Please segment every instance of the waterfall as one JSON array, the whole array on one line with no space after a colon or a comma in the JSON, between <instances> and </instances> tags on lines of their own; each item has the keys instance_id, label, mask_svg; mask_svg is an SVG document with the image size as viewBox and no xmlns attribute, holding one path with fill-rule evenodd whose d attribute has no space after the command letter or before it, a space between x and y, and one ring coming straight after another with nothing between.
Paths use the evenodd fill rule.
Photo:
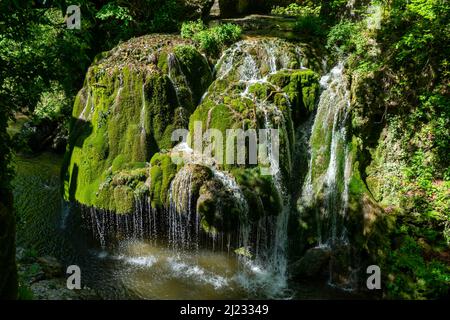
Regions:
<instances>
[{"instance_id":1,"label":"waterfall","mask_svg":"<svg viewBox=\"0 0 450 320\"><path fill-rule=\"evenodd\" d=\"M173 249L187 248L192 244L197 245L199 240L198 236L200 228L198 214L192 210L192 199L193 171L190 167L185 166L178 172L173 180L172 180L169 191L169 206L167 214L166 213L167 224L169 228L168 233L169 243Z\"/></svg>"},{"instance_id":2,"label":"waterfall","mask_svg":"<svg viewBox=\"0 0 450 320\"><path fill-rule=\"evenodd\" d=\"M150 198L138 196L135 200L135 208L132 213L120 215L100 209L86 208L94 234L102 246L117 238L146 238L167 240L167 246L177 252L199 247L205 239L213 248L230 249L232 241L240 246L237 250L244 249L238 256L243 265L243 283L248 283L249 289L263 289L268 296L275 297L284 291L287 285L287 235L288 223L291 207L287 173L279 169L275 138L268 134L264 139L274 188L281 200L280 212L265 215L255 222L250 222L248 215L250 210L243 192L233 176L217 167L214 162L202 158L202 165L211 169L214 179L221 184L226 195L230 195L240 212L239 230L232 233L213 232L207 233L202 230L200 218L196 210L197 200L194 194L195 171L191 165L185 163L172 180L168 190L168 204L166 208L152 209ZM218 61L214 69L216 80L223 80L239 86L236 98L253 101L259 122L260 129L278 129L285 138L283 153L286 166L290 171L293 153L292 140L288 133L292 123L291 116L274 102L260 97L249 89L255 84L264 84L284 95L287 105L290 105L289 97L279 88L270 82L270 76L279 71L303 68L300 48L279 40L272 39L240 41L227 50ZM180 103L186 86L192 99L192 94L175 55L168 54L168 76L173 84ZM200 157L185 143L180 143L170 152L179 152L194 158ZM143 87L142 94L141 127L144 128L145 108L145 93ZM337 184L331 168L327 176L327 185ZM342 130L336 120L336 131ZM335 143L337 149L340 144L340 137ZM221 208L220 202L217 206L219 216ZM208 96L208 91L202 99Z\"/></svg>"},{"instance_id":3,"label":"waterfall","mask_svg":"<svg viewBox=\"0 0 450 320\"><path fill-rule=\"evenodd\" d=\"M298 47L288 50L281 45L279 41L270 39L257 44L253 41L243 41L239 42L227 50L219 60L215 69L217 78L226 80L230 78L233 82L233 71L237 70L239 84L243 84L243 89L240 95L244 99L249 99L255 103L257 108L263 116L263 129L278 129L286 133L289 119L286 119L283 113L275 103L260 99L248 91L250 87L257 83L273 85L268 80L270 75L284 69L290 69L289 61L296 60L301 68L301 51ZM286 285L287 256L286 252L287 242L287 229L290 210L290 204L288 191L285 186L285 179L278 167L278 162L276 158L270 133L265 138L273 182L282 201L282 210L276 217L262 217L254 227L256 236L253 251L256 257L251 260L244 256L242 260L254 271L258 271L262 276L255 281L269 288L270 294L275 294L282 290ZM241 231L241 246L245 248L250 246L250 231L248 226L244 224ZM291 158L293 150L289 144L289 139L286 139L288 168L291 168ZM255 52L254 48L259 45L261 52ZM286 94L286 101L290 103Z\"/></svg>"},{"instance_id":4,"label":"waterfall","mask_svg":"<svg viewBox=\"0 0 450 320\"><path fill-rule=\"evenodd\" d=\"M106 248L108 244L113 244L118 240L130 238L139 239L145 239L156 240L158 219L156 209L152 208L148 197L141 197L135 196L135 209L132 213L126 214L119 214L106 210L92 207L80 206L82 216L84 220L93 234L93 238L98 240L102 248Z\"/></svg>"},{"instance_id":5,"label":"waterfall","mask_svg":"<svg viewBox=\"0 0 450 320\"><path fill-rule=\"evenodd\" d=\"M179 61L177 57L174 53L168 53L168 76L174 87L179 104L183 102L180 101L180 97L183 97L183 88L187 88L187 94L190 101L193 101L193 94L192 90L189 85L187 78L182 69Z\"/></svg>"},{"instance_id":6,"label":"waterfall","mask_svg":"<svg viewBox=\"0 0 450 320\"><path fill-rule=\"evenodd\" d=\"M348 209L349 195L349 185L352 172L352 161L347 134L350 108L350 95L344 73L344 64L340 63L320 80L322 93L321 93L311 133L309 144L309 154L310 158L308 171L298 203L299 212L302 216L308 212L314 212L317 231L317 247L337 248L349 251L349 246L345 224ZM330 284L334 284L332 267L330 264Z\"/></svg>"},{"instance_id":7,"label":"waterfall","mask_svg":"<svg viewBox=\"0 0 450 320\"><path fill-rule=\"evenodd\" d=\"M89 114L87 115L85 114L89 105L91 102L91 91L88 87L88 91L85 104L82 111L81 112L78 118L82 120L87 120Z\"/></svg>"},{"instance_id":8,"label":"waterfall","mask_svg":"<svg viewBox=\"0 0 450 320\"><path fill-rule=\"evenodd\" d=\"M140 114L140 121L141 133L145 134L145 125L146 107L145 88L145 83L143 83L142 86L142 96L141 94L142 104Z\"/></svg>"},{"instance_id":9,"label":"waterfall","mask_svg":"<svg viewBox=\"0 0 450 320\"><path fill-rule=\"evenodd\" d=\"M319 101L314 123L311 130L310 145L310 160L308 172L299 204L302 211L308 207L312 207L319 194L323 191L323 196L321 208L322 212L317 216L318 230L318 246L345 239L345 227L342 222L345 217L348 205L348 186L351 174L351 161L347 141L346 125L349 117L350 96L343 72L344 68L342 63L336 66L326 75L321 78L320 82L322 90ZM328 157L328 163L324 169L317 163Z\"/></svg>"}]
</instances>

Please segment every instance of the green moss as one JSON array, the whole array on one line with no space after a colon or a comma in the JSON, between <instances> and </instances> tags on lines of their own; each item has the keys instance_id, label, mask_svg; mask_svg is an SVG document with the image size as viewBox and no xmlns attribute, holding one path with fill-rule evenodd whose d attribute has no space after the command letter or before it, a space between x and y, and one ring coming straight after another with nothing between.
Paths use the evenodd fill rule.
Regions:
<instances>
[{"instance_id":1,"label":"green moss","mask_svg":"<svg viewBox=\"0 0 450 320\"><path fill-rule=\"evenodd\" d=\"M176 165L172 162L170 155L166 154L157 153L152 157L151 162L151 167L150 172L151 182L150 193L151 197L152 207L158 207L167 206L168 202L168 193L172 179L174 178L176 174L178 169Z\"/></svg>"},{"instance_id":2,"label":"green moss","mask_svg":"<svg viewBox=\"0 0 450 320\"><path fill-rule=\"evenodd\" d=\"M275 85L283 90L287 95L291 103L293 118L295 125L306 119L307 115L311 113L315 108L319 90L319 76L314 71L307 69L292 71L283 70L271 75L268 80ZM283 96L279 95L277 98L278 103L283 103Z\"/></svg>"},{"instance_id":3,"label":"green moss","mask_svg":"<svg viewBox=\"0 0 450 320\"><path fill-rule=\"evenodd\" d=\"M232 172L241 188L251 209L249 213L249 219L255 222L262 217L266 215L275 215L279 213L282 207L282 200L274 184L272 176L266 175L261 175L260 168L253 168L251 169L234 169Z\"/></svg>"},{"instance_id":4,"label":"green moss","mask_svg":"<svg viewBox=\"0 0 450 320\"><path fill-rule=\"evenodd\" d=\"M249 87L249 93L250 93L254 95L259 99L264 100L268 98L275 89L270 84L266 83L255 83Z\"/></svg>"},{"instance_id":5,"label":"green moss","mask_svg":"<svg viewBox=\"0 0 450 320\"><path fill-rule=\"evenodd\" d=\"M193 46L185 45L182 45L175 47L174 51L177 57L180 61L182 70L184 74L190 85L193 95L193 104L196 105L200 100L203 94L212 82L212 73L208 62L206 58L199 53Z\"/></svg>"},{"instance_id":6,"label":"green moss","mask_svg":"<svg viewBox=\"0 0 450 320\"><path fill-rule=\"evenodd\" d=\"M168 72L168 54L167 52L163 52L159 55L158 60L158 67L163 73L167 74Z\"/></svg>"},{"instance_id":7,"label":"green moss","mask_svg":"<svg viewBox=\"0 0 450 320\"><path fill-rule=\"evenodd\" d=\"M192 99L198 100L211 82L211 71L205 58L191 46L179 46L175 40L173 46L170 41L154 46L157 59L153 61L154 65L142 64L140 58L128 53L119 59L113 55L105 54L88 69L84 86L77 96L75 101L70 129L69 143L63 168L64 190L65 198L90 206L123 212L131 208L131 195L138 187L141 192L144 188L139 183L127 184L131 191L122 187L117 190L108 183L109 179L120 177L135 166L143 168L153 155L164 149L169 149L175 144L171 140L173 129L187 127L186 120L194 106ZM161 158L162 179L156 202L160 205L165 202L165 195L172 175L167 160ZM168 75L168 54L176 53L183 74L172 75L178 79L170 79ZM174 81L185 84L178 91L178 97L174 85ZM119 193L124 196L123 204L118 197ZM115 51L125 49L119 46Z\"/></svg>"},{"instance_id":8,"label":"green moss","mask_svg":"<svg viewBox=\"0 0 450 320\"><path fill-rule=\"evenodd\" d=\"M269 82L280 88L283 88L289 85L290 80L292 71L287 70L282 70L270 75L268 79Z\"/></svg>"},{"instance_id":9,"label":"green moss","mask_svg":"<svg viewBox=\"0 0 450 320\"><path fill-rule=\"evenodd\" d=\"M115 211L118 213L128 213L133 212L134 208L134 200L135 202L133 191L130 187L124 186L117 186L114 190Z\"/></svg>"},{"instance_id":10,"label":"green moss","mask_svg":"<svg viewBox=\"0 0 450 320\"><path fill-rule=\"evenodd\" d=\"M200 222L201 227L203 231L209 234L214 236L215 235L219 232L218 231L215 227L210 225L207 220L206 217L202 217L201 221ZM203 212L202 208L200 208L200 212Z\"/></svg>"},{"instance_id":11,"label":"green moss","mask_svg":"<svg viewBox=\"0 0 450 320\"><path fill-rule=\"evenodd\" d=\"M153 135L153 139L158 150L171 148L173 144L170 139L172 131L169 126L172 125L178 125L173 123L175 111L178 106L178 103L175 90L170 79L166 76L155 74L147 78L145 88L145 96L148 97L149 101L147 101L148 111L147 121Z\"/></svg>"},{"instance_id":12,"label":"green moss","mask_svg":"<svg viewBox=\"0 0 450 320\"><path fill-rule=\"evenodd\" d=\"M161 195L163 175L162 170L159 166L153 166L155 167L151 167L150 171L151 183L150 193L151 199L151 204L153 208L160 207L162 207L163 203L162 201L161 203Z\"/></svg>"},{"instance_id":13,"label":"green moss","mask_svg":"<svg viewBox=\"0 0 450 320\"><path fill-rule=\"evenodd\" d=\"M229 129L235 129L240 128L240 124L239 119L236 118L232 111L227 105L223 104L216 104L211 100L208 99L197 108L190 118L189 127L189 131L192 140L194 137L194 124L198 121L202 123L202 134L204 134L207 129L213 128L219 130L224 138L223 141L223 150L224 150L222 163L226 163L225 159L226 153L226 131ZM207 143L206 141L203 143Z\"/></svg>"}]
</instances>

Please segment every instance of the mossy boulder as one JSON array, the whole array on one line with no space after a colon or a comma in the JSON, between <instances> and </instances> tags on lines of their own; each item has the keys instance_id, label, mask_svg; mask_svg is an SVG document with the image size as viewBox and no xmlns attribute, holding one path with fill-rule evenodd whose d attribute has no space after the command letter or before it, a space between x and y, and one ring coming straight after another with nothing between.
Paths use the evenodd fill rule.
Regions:
<instances>
[{"instance_id":1,"label":"mossy boulder","mask_svg":"<svg viewBox=\"0 0 450 320\"><path fill-rule=\"evenodd\" d=\"M272 215L276 215L281 211L284 201L280 184L288 185L288 178L292 170L292 157L295 140L295 129L306 120L314 109L319 87L317 74L313 71L302 67L302 55L297 46L282 40L267 38L261 38L238 42L227 50L215 68L216 79L210 86L201 103L190 117L189 128L191 138L195 138L200 126L203 135L211 128L219 131L223 139L206 139L202 141L202 147L213 146L211 156L215 158L213 162L218 169L229 171L234 177L244 197L248 207L252 209L243 217L241 208L233 206L233 195L220 189L220 181L210 180L202 186L197 204L197 211L202 216L202 228L209 233L232 230L238 221L245 221L249 224L257 223L261 218ZM279 157L281 174L277 176L262 174L262 168L267 169L268 163L237 163L236 150L228 150L227 140L230 130L255 130L257 140L261 139L258 129L278 129L280 144ZM247 161L250 147L246 142L245 148ZM234 155L234 163L229 163L227 155ZM196 148L191 139L191 147ZM296 120L291 119L294 113ZM217 152L220 147L223 153Z\"/></svg>"},{"instance_id":2,"label":"mossy boulder","mask_svg":"<svg viewBox=\"0 0 450 320\"><path fill-rule=\"evenodd\" d=\"M245 221L243 209L237 202L235 196L231 191L226 189L224 185L217 179L213 178L202 185L199 192L199 196L197 200L196 211L200 218L200 222L202 230L210 235L214 235L220 232L231 234L234 234L238 229L239 225Z\"/></svg>"},{"instance_id":3,"label":"mossy boulder","mask_svg":"<svg viewBox=\"0 0 450 320\"><path fill-rule=\"evenodd\" d=\"M133 39L120 45L109 52L101 55L89 69L83 87L78 94L75 101L70 129L70 137L63 170L65 186L65 198L89 206L125 213L133 209L132 204L136 193L141 194L144 190L138 182L142 182L142 177L125 185L114 185L109 183L113 177L122 174L128 174L128 170L145 167L155 153L172 147L171 135L174 129L187 127L187 119L210 82L212 77L210 68L206 59L190 45L189 41L180 39L175 36L153 35ZM159 197L153 201L155 205L163 201L164 193L158 193ZM155 176L157 169L152 169ZM145 175L150 176L149 169Z\"/></svg>"},{"instance_id":4,"label":"mossy boulder","mask_svg":"<svg viewBox=\"0 0 450 320\"><path fill-rule=\"evenodd\" d=\"M212 178L213 174L210 168L206 166L197 164L185 164L177 173L171 183L169 199L170 202L170 206L175 207L178 214L187 214L195 210L195 203L199 197L200 191L203 185Z\"/></svg>"},{"instance_id":5,"label":"mossy boulder","mask_svg":"<svg viewBox=\"0 0 450 320\"><path fill-rule=\"evenodd\" d=\"M310 69L303 69L292 72L284 70L269 76L269 82L282 89L284 93L286 93L289 98L291 105L293 119L295 123L299 123L307 117L315 108L319 91L319 75ZM278 95L276 99L284 99L287 97L283 95Z\"/></svg>"},{"instance_id":6,"label":"mossy boulder","mask_svg":"<svg viewBox=\"0 0 450 320\"><path fill-rule=\"evenodd\" d=\"M256 222L264 216L275 215L282 209L282 200L278 190L276 188L272 176L268 175L261 175L261 171L260 168L246 169L239 168L232 171L233 174L236 178L237 183L239 184L246 199L249 208L252 208L249 213L248 217L250 222Z\"/></svg>"},{"instance_id":7,"label":"mossy boulder","mask_svg":"<svg viewBox=\"0 0 450 320\"><path fill-rule=\"evenodd\" d=\"M329 264L331 253L331 249L327 247L317 247L309 249L302 258L295 262L290 266L291 273L291 277L295 279L300 278L305 278L309 279L314 278L318 278L322 276L328 272L329 268Z\"/></svg>"},{"instance_id":8,"label":"mossy boulder","mask_svg":"<svg viewBox=\"0 0 450 320\"><path fill-rule=\"evenodd\" d=\"M190 118L189 130L193 138L197 123L201 123L203 133L210 129L218 129L224 138L222 142L223 148L222 159L217 159L223 169L230 170L237 166L227 163L227 154L233 154L232 150L227 150L227 130L234 129L240 129L244 130L270 128L279 129L280 149L280 166L283 176L287 177L291 169L291 158L293 150L295 129L314 109L318 91L318 76L314 71L307 69L300 69L301 63L301 54L296 46L286 41L262 38L263 39L241 41L230 48L216 65L216 79L209 88L202 102L197 108ZM248 163L246 167L253 167ZM206 140L205 145L210 142Z\"/></svg>"},{"instance_id":9,"label":"mossy boulder","mask_svg":"<svg viewBox=\"0 0 450 320\"><path fill-rule=\"evenodd\" d=\"M167 206L167 200L168 192L170 187L170 183L175 176L177 172L177 165L174 164L169 154L159 154L155 154L151 160L150 179L150 192L152 207L158 207Z\"/></svg>"}]
</instances>

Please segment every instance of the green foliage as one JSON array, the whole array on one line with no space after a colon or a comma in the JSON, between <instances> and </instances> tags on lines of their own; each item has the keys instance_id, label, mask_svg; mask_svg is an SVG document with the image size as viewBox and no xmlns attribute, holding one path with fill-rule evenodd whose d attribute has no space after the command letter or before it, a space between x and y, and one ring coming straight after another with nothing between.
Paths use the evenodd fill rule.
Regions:
<instances>
[{"instance_id":1,"label":"green foliage","mask_svg":"<svg viewBox=\"0 0 450 320\"><path fill-rule=\"evenodd\" d=\"M181 34L182 38L189 39L190 39L196 34L207 29L207 27L201 19L196 20L198 21L189 21L182 24L181 30Z\"/></svg>"},{"instance_id":2,"label":"green foliage","mask_svg":"<svg viewBox=\"0 0 450 320\"><path fill-rule=\"evenodd\" d=\"M328 49L336 49L342 52L352 52L356 47L355 43L355 38L359 36L359 34L357 34L358 28L356 23L350 21L344 20L331 28L328 34L327 41L327 45L326 45Z\"/></svg>"},{"instance_id":3,"label":"green foliage","mask_svg":"<svg viewBox=\"0 0 450 320\"><path fill-rule=\"evenodd\" d=\"M68 113L69 106L68 103L70 101L66 96L64 91L60 84L54 81L51 85L50 90L42 93L40 97L40 100L37 104L33 114L33 118L38 122L43 119L48 119L53 120Z\"/></svg>"},{"instance_id":4,"label":"green foliage","mask_svg":"<svg viewBox=\"0 0 450 320\"><path fill-rule=\"evenodd\" d=\"M316 15L306 15L304 16L300 16L294 26L294 31L306 36L311 37L322 37L326 35L326 27L322 18Z\"/></svg>"},{"instance_id":5,"label":"green foliage","mask_svg":"<svg viewBox=\"0 0 450 320\"><path fill-rule=\"evenodd\" d=\"M332 9L337 10L347 5L348 1L349 0L330 0L329 2Z\"/></svg>"},{"instance_id":6,"label":"green foliage","mask_svg":"<svg viewBox=\"0 0 450 320\"><path fill-rule=\"evenodd\" d=\"M34 295L31 289L24 283L19 283L18 290L18 295L17 299L20 300L32 300L34 299Z\"/></svg>"},{"instance_id":7,"label":"green foliage","mask_svg":"<svg viewBox=\"0 0 450 320\"><path fill-rule=\"evenodd\" d=\"M225 46L233 43L240 39L242 31L240 27L234 24L228 23L219 25L209 28L200 20L196 21L184 22L181 28L181 37L188 39L193 39L205 53L214 55L219 53Z\"/></svg>"},{"instance_id":8,"label":"green foliage","mask_svg":"<svg viewBox=\"0 0 450 320\"><path fill-rule=\"evenodd\" d=\"M400 247L389 254L387 264L389 267L388 282L387 286L390 298L415 299L421 299L438 298L446 295L450 286L450 267L436 260L432 260L428 261L424 259L422 249L412 237L406 236L403 240Z\"/></svg>"},{"instance_id":9,"label":"green foliage","mask_svg":"<svg viewBox=\"0 0 450 320\"><path fill-rule=\"evenodd\" d=\"M128 8L110 2L103 6L96 14L96 18L103 20L113 19L118 20L123 22L125 26L128 26L129 22L134 20L133 19L133 18L130 14L130 12Z\"/></svg>"},{"instance_id":10,"label":"green foliage","mask_svg":"<svg viewBox=\"0 0 450 320\"><path fill-rule=\"evenodd\" d=\"M299 5L296 3L292 3L285 7L277 6L272 9L271 13L275 15L288 16L318 16L320 12L321 8L321 6L303 6Z\"/></svg>"},{"instance_id":11,"label":"green foliage","mask_svg":"<svg viewBox=\"0 0 450 320\"><path fill-rule=\"evenodd\" d=\"M55 91L53 87L58 87L58 91L64 90L67 97L73 97L80 83L89 62L88 54L89 50L89 34L63 28L63 16L58 9L50 9L43 11L31 10L26 7L17 12L17 21L4 21L8 27L8 32L0 32L0 57L2 68L2 82L0 86L4 102L9 104L9 108L26 112L34 109L41 98L41 94ZM22 34L24 28L28 30L27 34ZM5 17L0 17L3 21L8 19ZM29 26L24 27L23 22Z\"/></svg>"},{"instance_id":12,"label":"green foliage","mask_svg":"<svg viewBox=\"0 0 450 320\"><path fill-rule=\"evenodd\" d=\"M182 20L182 8L180 3L175 0L132 0L128 1L112 0L103 5L99 8L95 7L90 7L90 13L98 20L94 20L99 30L100 42L102 46L101 50L110 49L120 41L129 39L130 37L154 32L169 32L176 31L179 26L179 21Z\"/></svg>"},{"instance_id":13,"label":"green foliage","mask_svg":"<svg viewBox=\"0 0 450 320\"><path fill-rule=\"evenodd\" d=\"M374 4L380 8L353 19L343 19L330 28L327 38L327 47L338 59L346 59L349 74L359 81L377 84L366 90L358 90L356 95L364 100L365 121L371 125L370 131L378 125L394 132L394 142L389 142L388 146L398 144L398 148L389 151L392 155L385 155L383 159L396 158L396 169L385 169L399 171L394 176L395 183L387 182L388 177L381 183L389 187L389 195L384 195L387 199L379 199L392 207L397 204L394 238L403 237L402 245L397 244L388 259L387 266L390 270L387 296L395 298L420 299L441 297L448 294L449 280L449 270L445 262L445 255L449 247L450 206L449 181L450 120L449 105L449 66L447 54L449 50L449 38L450 6L448 1L422 0L396 0L389 3L379 2ZM384 109L382 120L370 118L369 114L382 114ZM371 136L364 131L364 139ZM369 149L373 142L366 142ZM378 141L381 145L386 142ZM395 203L390 203L395 198Z\"/></svg>"},{"instance_id":14,"label":"green foliage","mask_svg":"<svg viewBox=\"0 0 450 320\"><path fill-rule=\"evenodd\" d=\"M321 10L321 6L313 3L311 3L304 5L300 5L296 3L292 3L285 7L276 6L272 9L271 13L275 15L288 16L293 17L297 17L297 20L294 26L294 31L304 36L311 37L322 37L326 35L326 27L325 22L319 15Z\"/></svg>"}]
</instances>

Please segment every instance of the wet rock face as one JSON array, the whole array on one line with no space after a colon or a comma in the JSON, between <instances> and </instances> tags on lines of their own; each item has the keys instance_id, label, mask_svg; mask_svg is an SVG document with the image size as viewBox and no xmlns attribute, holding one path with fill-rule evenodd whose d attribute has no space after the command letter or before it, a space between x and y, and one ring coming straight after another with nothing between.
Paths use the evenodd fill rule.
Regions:
<instances>
[{"instance_id":1,"label":"wet rock face","mask_svg":"<svg viewBox=\"0 0 450 320\"><path fill-rule=\"evenodd\" d=\"M211 81L211 72L207 60L188 42L174 36L162 35L153 35L133 39L98 57L96 62L89 68L84 85L77 96L74 107L69 140L69 149L66 155L65 199L74 200L86 205L123 213L132 211L135 195L144 192L147 187L145 183L148 172L145 168L152 156L160 150L172 147L171 135L174 129L186 127L188 117Z\"/></svg>"},{"instance_id":2,"label":"wet rock face","mask_svg":"<svg viewBox=\"0 0 450 320\"><path fill-rule=\"evenodd\" d=\"M128 214L140 221L143 210L157 210L156 220L165 228L170 243L195 239L201 231L211 236L235 234L242 225L249 227L249 235L262 225L268 229L267 235L273 235L277 218L282 211L289 174L292 170L292 159L295 141L295 130L313 113L318 91L318 75L309 66L309 55L303 53L301 47L287 41L273 38L258 38L241 41L230 47L219 60L212 73L205 57L186 41L173 36L151 36L133 39L100 56L90 68L84 85L75 104L70 138L65 185L66 198L92 208L100 215ZM189 128L192 137L196 121L202 124L202 135L208 129L218 129L226 141L227 129L279 129L280 147L280 170L272 174L262 171L270 168L272 151L268 150L269 163L242 164L215 161L216 146L210 156L201 154L201 162L193 163L184 160L176 163L172 158L178 149L199 157L194 146L182 143L175 147L170 138L174 129ZM227 153L224 144L223 155Z\"/></svg>"},{"instance_id":3,"label":"wet rock face","mask_svg":"<svg viewBox=\"0 0 450 320\"><path fill-rule=\"evenodd\" d=\"M331 255L331 249L327 247L316 247L308 250L302 258L291 265L292 275L293 278L309 278L320 277L327 273L330 259Z\"/></svg>"},{"instance_id":4,"label":"wet rock face","mask_svg":"<svg viewBox=\"0 0 450 320\"><path fill-rule=\"evenodd\" d=\"M209 88L202 101L190 118L189 130L193 135L196 122L201 122L203 130L218 129L225 138L228 129L266 129L270 128L279 129L280 139L280 156L281 168L285 177L289 173L294 141L294 129L313 111L319 87L317 74L304 66L304 58L300 48L288 42L271 38L240 41L226 51L215 67L216 79ZM237 166L226 164L227 147L224 140L223 167L227 170Z\"/></svg>"}]
</instances>

